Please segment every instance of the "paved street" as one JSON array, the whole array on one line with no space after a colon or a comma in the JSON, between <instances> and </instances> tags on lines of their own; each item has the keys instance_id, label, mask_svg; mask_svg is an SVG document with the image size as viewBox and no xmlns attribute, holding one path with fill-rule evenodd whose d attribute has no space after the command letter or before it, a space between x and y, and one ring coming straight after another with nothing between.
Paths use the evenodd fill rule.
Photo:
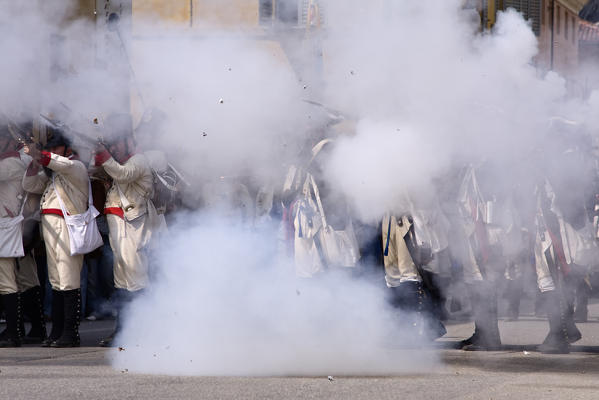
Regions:
<instances>
[{"instance_id":1,"label":"paved street","mask_svg":"<svg viewBox=\"0 0 599 400\"><path fill-rule=\"evenodd\" d=\"M110 360L118 356L119 350L94 347L96 340L111 330L112 321L82 322L83 347L75 349L48 349L30 346L17 349L0 349L0 399L131 399L135 398L162 399L200 398L211 399L270 399L293 398L360 399L534 399L597 399L599 394L599 304L592 304L590 322L579 325L584 338L573 347L573 352L568 355L543 355L535 351L534 345L542 341L547 329L546 322L527 313L517 322L500 321L500 326L505 348L502 352L473 353L452 349L453 343L471 334L472 324L468 322L450 323L447 336L433 348L401 350L402 360L440 356L440 362L432 363L423 370L410 373L408 364L405 374L393 376L337 376L331 371L332 381L325 376L291 377L191 377L140 375L127 370L115 370L110 365Z\"/></svg>"}]
</instances>

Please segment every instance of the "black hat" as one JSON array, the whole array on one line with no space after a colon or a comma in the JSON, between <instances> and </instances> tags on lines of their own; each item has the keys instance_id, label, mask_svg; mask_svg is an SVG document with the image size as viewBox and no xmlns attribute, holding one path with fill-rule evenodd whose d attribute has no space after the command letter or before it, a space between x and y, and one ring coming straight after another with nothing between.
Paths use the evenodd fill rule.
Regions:
<instances>
[{"instance_id":1,"label":"black hat","mask_svg":"<svg viewBox=\"0 0 599 400\"><path fill-rule=\"evenodd\" d=\"M69 147L71 146L71 142L66 136L62 129L50 126L47 126L46 130L47 138L46 143L44 147L48 149L49 148L61 146Z\"/></svg>"},{"instance_id":2,"label":"black hat","mask_svg":"<svg viewBox=\"0 0 599 400\"><path fill-rule=\"evenodd\" d=\"M9 121L4 123L0 123L0 137L10 137L13 139L18 140L26 138L30 136L33 128L32 122L20 123L16 123Z\"/></svg>"}]
</instances>

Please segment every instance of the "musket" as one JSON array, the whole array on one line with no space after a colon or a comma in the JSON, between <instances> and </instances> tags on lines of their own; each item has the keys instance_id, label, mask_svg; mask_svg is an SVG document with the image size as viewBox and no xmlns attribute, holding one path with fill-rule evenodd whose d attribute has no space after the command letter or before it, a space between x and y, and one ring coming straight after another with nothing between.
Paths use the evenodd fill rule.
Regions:
<instances>
[{"instance_id":1,"label":"musket","mask_svg":"<svg viewBox=\"0 0 599 400\"><path fill-rule=\"evenodd\" d=\"M92 138L80 132L73 129L61 121L53 119L50 117L40 113L40 117L44 119L49 125L56 129L62 130L77 137L93 148L95 148L99 143L105 147L107 147L102 136L99 136L95 138Z\"/></svg>"},{"instance_id":2,"label":"musket","mask_svg":"<svg viewBox=\"0 0 599 400\"><path fill-rule=\"evenodd\" d=\"M311 100L307 99L303 99L304 102L321 108L326 111L329 117L333 120L338 122L346 119L346 117L339 111L328 107L321 103Z\"/></svg>"},{"instance_id":3,"label":"musket","mask_svg":"<svg viewBox=\"0 0 599 400\"><path fill-rule=\"evenodd\" d=\"M177 169L170 163L168 163L168 167L175 173L178 179L188 187L191 186L191 185Z\"/></svg>"},{"instance_id":4,"label":"musket","mask_svg":"<svg viewBox=\"0 0 599 400\"><path fill-rule=\"evenodd\" d=\"M145 110L146 108L145 102L140 89L132 64L119 28L119 22L120 18L119 15L113 12L108 17L107 26L108 30L116 33L120 42L122 50L125 56L133 82L141 103L143 109Z\"/></svg>"},{"instance_id":5,"label":"musket","mask_svg":"<svg viewBox=\"0 0 599 400\"><path fill-rule=\"evenodd\" d=\"M8 130L13 139L22 145L26 145L30 143L38 143L38 141L30 134L21 129L17 123L4 113L1 113L2 117L6 120Z\"/></svg>"},{"instance_id":6,"label":"musket","mask_svg":"<svg viewBox=\"0 0 599 400\"><path fill-rule=\"evenodd\" d=\"M17 125L13 125L13 123L9 122L8 122L7 126L10 134L13 138L16 141L22 145L26 145L30 143L33 143L34 141L33 137L28 135L23 135L24 133Z\"/></svg>"}]
</instances>

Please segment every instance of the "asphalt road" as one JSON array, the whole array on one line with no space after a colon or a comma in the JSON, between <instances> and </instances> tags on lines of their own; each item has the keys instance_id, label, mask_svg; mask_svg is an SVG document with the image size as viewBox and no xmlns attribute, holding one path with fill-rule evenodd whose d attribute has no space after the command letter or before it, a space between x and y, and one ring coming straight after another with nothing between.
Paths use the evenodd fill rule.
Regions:
<instances>
[{"instance_id":1,"label":"asphalt road","mask_svg":"<svg viewBox=\"0 0 599 400\"><path fill-rule=\"evenodd\" d=\"M250 399L315 398L338 399L577 399L599 399L599 304L592 304L590 322L578 325L584 335L568 355L544 355L535 351L535 345L542 341L547 330L546 322L526 314L517 322L499 322L505 350L497 352L469 352L453 349L455 342L470 335L473 325L468 322L449 323L447 336L430 348L402 350L402 357L422 357L423 353L440 360L423 370L391 376L336 376L331 370L332 380L325 376L241 377L191 377L137 374L125 369L113 369L109 361L118 355L119 350L95 347L97 340L111 330L112 321L83 322L81 328L83 346L75 349L49 349L31 346L14 349L0 349L0 399Z\"/></svg>"}]
</instances>

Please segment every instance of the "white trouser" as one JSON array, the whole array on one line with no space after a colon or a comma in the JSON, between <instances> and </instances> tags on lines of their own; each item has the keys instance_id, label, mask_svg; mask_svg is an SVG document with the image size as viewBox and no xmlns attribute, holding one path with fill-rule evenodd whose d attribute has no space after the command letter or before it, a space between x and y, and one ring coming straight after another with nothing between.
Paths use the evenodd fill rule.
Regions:
<instances>
[{"instance_id":1,"label":"white trouser","mask_svg":"<svg viewBox=\"0 0 599 400\"><path fill-rule=\"evenodd\" d=\"M149 279L148 272L148 259L145 250L142 246L144 241L144 226L147 219L147 214L139 217L132 221L126 221L118 216L108 213L107 218L109 229L109 235L110 245L114 254L114 280L115 288L131 291L136 291L145 288L148 284Z\"/></svg>"},{"instance_id":2,"label":"white trouser","mask_svg":"<svg viewBox=\"0 0 599 400\"><path fill-rule=\"evenodd\" d=\"M0 295L5 295L15 293L18 291L16 277L16 266L14 258L0 258Z\"/></svg>"},{"instance_id":3,"label":"white trouser","mask_svg":"<svg viewBox=\"0 0 599 400\"><path fill-rule=\"evenodd\" d=\"M404 235L409 231L409 223L407 218L401 218L402 226L400 226L395 216L384 216L382 224L382 240L383 250L387 250L387 254L384 256L385 278L388 287L395 287L404 282L420 282L421 278L410 254L404 239Z\"/></svg>"},{"instance_id":4,"label":"white trouser","mask_svg":"<svg viewBox=\"0 0 599 400\"><path fill-rule=\"evenodd\" d=\"M80 277L84 256L80 255L70 256L70 246L69 235L65 221L61 216L50 214L44 214L42 217L42 232L45 243L47 257L48 275L52 289L60 291L71 290L80 288Z\"/></svg>"},{"instance_id":5,"label":"white trouser","mask_svg":"<svg viewBox=\"0 0 599 400\"><path fill-rule=\"evenodd\" d=\"M37 272L37 265L34 258L31 254L26 254L25 257L17 259L18 264L17 273L17 284L19 292L23 292L36 286L40 285Z\"/></svg>"}]
</instances>

